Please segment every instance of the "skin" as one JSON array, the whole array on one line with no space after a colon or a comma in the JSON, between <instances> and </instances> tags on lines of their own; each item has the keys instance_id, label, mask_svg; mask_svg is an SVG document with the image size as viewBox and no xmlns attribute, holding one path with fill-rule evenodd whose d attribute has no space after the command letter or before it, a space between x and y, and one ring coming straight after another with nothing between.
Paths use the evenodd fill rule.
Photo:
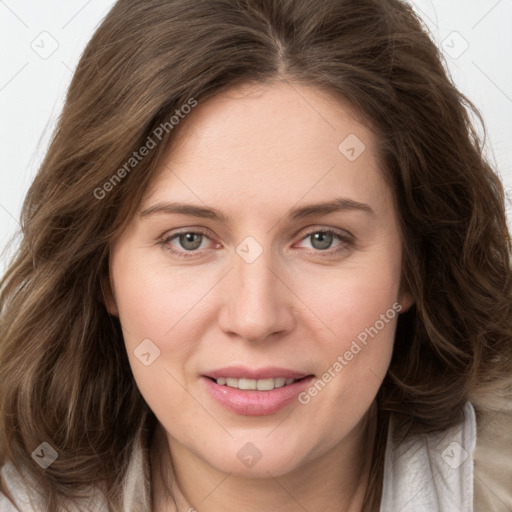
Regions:
<instances>
[{"instance_id":1,"label":"skin","mask_svg":"<svg viewBox=\"0 0 512 512\"><path fill-rule=\"evenodd\" d=\"M217 208L230 217L230 223L178 214L160 213L135 217L111 249L109 312L120 317L132 370L141 393L160 422L152 449L154 511L177 510L162 488L173 486L180 511L194 506L199 512L236 511L360 511L367 481L374 434L372 405L390 363L397 313L307 405L295 401L273 415L246 416L229 411L210 397L200 376L210 370L233 365L286 367L320 377L351 347L352 341L398 302L404 312L413 302L400 288L402 248L395 205L376 158L374 135L354 117L349 105L319 89L283 81L267 85L243 85L197 106L181 124L140 207L141 212L159 203L176 201ZM374 213L353 209L294 220L287 219L289 209L340 197L368 205ZM186 260L170 252L169 247L183 254L192 244L173 236L177 231L196 232L200 227L207 231L193 257ZM161 352L150 366L143 365L133 352L143 339L151 339ZM352 162L337 147L350 134L355 134L367 148ZM250 264L235 251L247 236L253 237L264 251ZM249 441L261 452L261 459L250 468L241 463L236 453ZM351 237L348 241L334 237L322 245L312 234L329 228Z\"/></svg>"}]
</instances>

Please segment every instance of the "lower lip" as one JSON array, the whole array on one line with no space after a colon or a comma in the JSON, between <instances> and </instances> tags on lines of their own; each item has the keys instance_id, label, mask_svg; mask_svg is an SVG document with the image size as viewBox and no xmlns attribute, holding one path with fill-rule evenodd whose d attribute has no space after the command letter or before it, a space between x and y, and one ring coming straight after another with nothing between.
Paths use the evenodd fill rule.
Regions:
<instances>
[{"instance_id":1,"label":"lower lip","mask_svg":"<svg viewBox=\"0 0 512 512\"><path fill-rule=\"evenodd\" d=\"M314 377L312 376L305 378L290 385L268 391L248 390L242 390L224 385L219 385L214 381L207 377L202 378L210 395L219 403L228 409L236 413L248 416L256 416L269 415L277 412L292 402L300 392L307 388Z\"/></svg>"}]
</instances>

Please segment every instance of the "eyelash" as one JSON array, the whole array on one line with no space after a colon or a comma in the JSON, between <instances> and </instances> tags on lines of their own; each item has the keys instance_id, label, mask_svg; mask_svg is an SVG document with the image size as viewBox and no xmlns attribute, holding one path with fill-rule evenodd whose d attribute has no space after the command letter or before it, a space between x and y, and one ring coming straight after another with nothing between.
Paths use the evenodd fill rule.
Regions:
<instances>
[{"instance_id":1,"label":"eyelash","mask_svg":"<svg viewBox=\"0 0 512 512\"><path fill-rule=\"evenodd\" d=\"M352 236L348 234L339 232L331 229L313 229L304 234L301 241L316 233L319 233L331 235L343 243L335 249L315 250L312 252L308 252L309 255L319 255L322 257L330 257L348 249L355 244ZM181 251L172 249L168 242L184 234L200 234L210 239L208 231L206 231L198 228L194 230L186 230L178 232L168 236L164 236L158 243L166 250L182 259L198 258L196 257L200 250L188 251Z\"/></svg>"}]
</instances>

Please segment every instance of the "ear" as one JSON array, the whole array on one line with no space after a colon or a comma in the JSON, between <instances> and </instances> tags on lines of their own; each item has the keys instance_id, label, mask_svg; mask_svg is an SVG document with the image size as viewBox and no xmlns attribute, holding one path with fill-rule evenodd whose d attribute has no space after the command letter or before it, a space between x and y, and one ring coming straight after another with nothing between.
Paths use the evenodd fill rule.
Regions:
<instances>
[{"instance_id":1,"label":"ear","mask_svg":"<svg viewBox=\"0 0 512 512\"><path fill-rule=\"evenodd\" d=\"M404 313L406 312L411 308L415 301L413 295L407 290L404 289L400 291L398 301L402 308L400 312L400 313Z\"/></svg>"},{"instance_id":2,"label":"ear","mask_svg":"<svg viewBox=\"0 0 512 512\"><path fill-rule=\"evenodd\" d=\"M107 275L102 279L101 286L101 295L100 300L105 306L107 310L111 315L115 316L119 316L117 305L113 291L113 289L109 275Z\"/></svg>"}]
</instances>

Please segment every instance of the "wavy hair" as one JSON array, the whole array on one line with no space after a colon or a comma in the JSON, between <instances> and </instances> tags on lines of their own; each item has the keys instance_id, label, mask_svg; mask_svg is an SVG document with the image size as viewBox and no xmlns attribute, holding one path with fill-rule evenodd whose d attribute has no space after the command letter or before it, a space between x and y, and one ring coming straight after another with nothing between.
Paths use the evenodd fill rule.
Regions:
<instances>
[{"instance_id":1,"label":"wavy hair","mask_svg":"<svg viewBox=\"0 0 512 512\"><path fill-rule=\"evenodd\" d=\"M377 137L382 170L395 196L403 242L403 282L415 299L415 305L399 319L391 365L377 396L379 427L366 503L368 509L379 508L387 418L392 413L401 418L406 434L444 430L461 420L463 404L470 399L477 408L502 407L497 397L510 397L512 375L511 248L502 183L483 155L483 145L469 116L484 124L474 105L455 87L436 45L410 5L398 0L119 0L95 31L76 68L61 115L45 157L25 199L21 216L21 242L0 284L0 463L9 461L36 481L51 512L86 495L88 485L101 489L111 512L123 511L122 494L133 477L127 469L133 448L149 446L156 418L143 399L132 376L118 318L109 315L103 302L111 244L134 216L165 149L179 128L163 131L157 145L128 172L120 171L138 148L192 98L200 104L236 85L284 80L320 88L350 103ZM30 455L44 441L58 450L58 459L42 472ZM150 495L146 464L145 499Z\"/></svg>"}]
</instances>

